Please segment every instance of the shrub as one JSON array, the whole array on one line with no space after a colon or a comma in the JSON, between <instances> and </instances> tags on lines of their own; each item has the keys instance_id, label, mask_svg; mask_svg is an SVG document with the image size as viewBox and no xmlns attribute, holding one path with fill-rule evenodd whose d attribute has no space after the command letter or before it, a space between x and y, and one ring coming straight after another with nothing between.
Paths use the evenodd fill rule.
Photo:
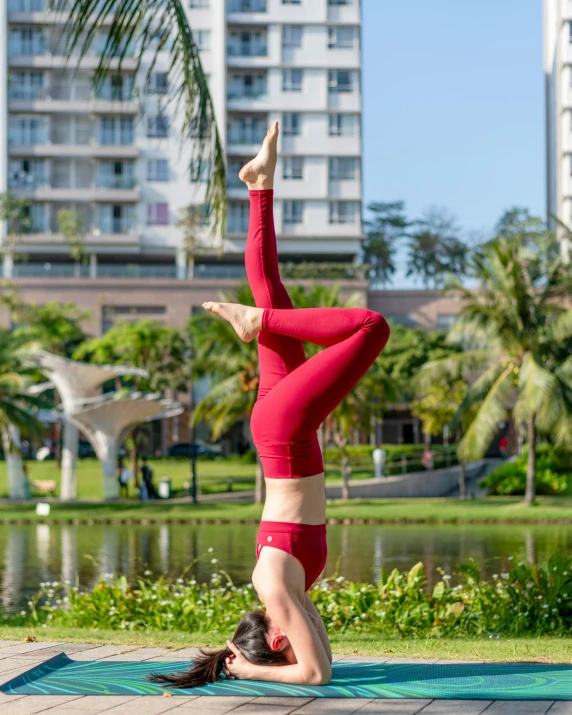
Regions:
<instances>
[{"instance_id":1,"label":"shrub","mask_svg":"<svg viewBox=\"0 0 572 715\"><path fill-rule=\"evenodd\" d=\"M567 489L568 479L572 474L564 470L569 462L569 453L564 450L558 450L548 445L541 445L537 450L536 488L539 495L555 495L563 492ZM479 483L480 485L488 489L491 494L502 495L523 495L526 489L527 451L513 461L504 463L498 467Z\"/></svg>"},{"instance_id":2,"label":"shrub","mask_svg":"<svg viewBox=\"0 0 572 715\"><path fill-rule=\"evenodd\" d=\"M494 576L490 581L482 580L478 564L471 559L459 567L457 586L451 584L452 576L441 570L441 580L429 591L423 564L419 563L407 572L382 572L378 584L349 582L342 576L322 580L313 587L310 594L329 632L350 632L409 637L476 636L496 634L513 636L572 635L572 558L556 553L543 565L533 565L508 557L515 564L511 570ZM97 628L118 630L199 632L224 635L231 632L244 613L260 607L252 586L236 587L224 572L212 574L210 584L180 578L175 580L143 578L131 585L124 576L115 577L109 573L91 592L82 591L66 582L42 584L42 589L29 603L28 611L4 615L4 623L17 626L40 625L47 628L50 624L79 628Z\"/></svg>"}]
</instances>

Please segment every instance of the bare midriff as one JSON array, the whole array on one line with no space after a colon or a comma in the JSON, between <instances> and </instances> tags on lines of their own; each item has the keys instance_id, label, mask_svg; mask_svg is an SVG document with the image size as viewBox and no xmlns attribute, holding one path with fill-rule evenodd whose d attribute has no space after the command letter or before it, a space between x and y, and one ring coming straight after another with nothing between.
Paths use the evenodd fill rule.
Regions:
<instances>
[{"instance_id":1,"label":"bare midriff","mask_svg":"<svg viewBox=\"0 0 572 715\"><path fill-rule=\"evenodd\" d=\"M262 516L262 521L297 523L315 525L324 524L326 520L326 506L324 472L313 476L301 478L279 479L265 478L266 492L265 504Z\"/></svg>"}]
</instances>

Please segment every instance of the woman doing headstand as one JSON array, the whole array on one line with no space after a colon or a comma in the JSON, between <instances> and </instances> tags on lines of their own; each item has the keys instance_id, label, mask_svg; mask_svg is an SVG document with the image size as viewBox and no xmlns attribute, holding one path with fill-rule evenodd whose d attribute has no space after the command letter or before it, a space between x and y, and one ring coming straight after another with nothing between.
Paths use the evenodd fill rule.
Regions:
<instances>
[{"instance_id":1,"label":"woman doing headstand","mask_svg":"<svg viewBox=\"0 0 572 715\"><path fill-rule=\"evenodd\" d=\"M207 301L203 307L229 321L243 341L249 342L258 336L260 375L258 398L252 414L251 431L263 465L266 484L266 500L257 539L257 563L251 580L266 610L244 616L227 648L199 656L188 672L158 678L176 687L191 687L214 681L223 670L227 677L299 684L324 684L330 681L332 657L326 629L307 592L323 570L326 560L326 507L323 459L317 436L319 426L365 374L389 339L389 327L382 316L369 310L333 308L295 309L279 275L276 239L273 220L273 181L277 158L278 124L272 125L258 155L239 172L250 191L250 220L245 255L246 271L257 307ZM328 348L307 361L302 341L308 341Z\"/></svg>"}]
</instances>

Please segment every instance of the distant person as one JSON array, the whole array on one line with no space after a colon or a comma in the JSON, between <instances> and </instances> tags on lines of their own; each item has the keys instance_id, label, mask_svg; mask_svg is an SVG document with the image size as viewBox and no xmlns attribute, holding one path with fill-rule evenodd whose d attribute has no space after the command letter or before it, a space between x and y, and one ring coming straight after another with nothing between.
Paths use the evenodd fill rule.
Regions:
<instances>
[{"instance_id":1,"label":"distant person","mask_svg":"<svg viewBox=\"0 0 572 715\"><path fill-rule=\"evenodd\" d=\"M31 492L29 478L29 474L28 465L23 462L22 467L23 488L24 494L24 498L27 500L31 498Z\"/></svg>"},{"instance_id":2,"label":"distant person","mask_svg":"<svg viewBox=\"0 0 572 715\"><path fill-rule=\"evenodd\" d=\"M427 445L423 453L423 464L425 469L429 471L433 469L433 452L430 446L431 445Z\"/></svg>"},{"instance_id":3,"label":"distant person","mask_svg":"<svg viewBox=\"0 0 572 715\"><path fill-rule=\"evenodd\" d=\"M142 479L142 483L145 487L147 492L147 497L151 499L155 499L159 497L158 496L156 489L153 483L153 472L148 465L146 457L143 457L142 462L141 473Z\"/></svg>"},{"instance_id":4,"label":"distant person","mask_svg":"<svg viewBox=\"0 0 572 715\"><path fill-rule=\"evenodd\" d=\"M122 497L129 498L129 483L133 475L130 469L122 466L119 476L120 496Z\"/></svg>"},{"instance_id":5,"label":"distant person","mask_svg":"<svg viewBox=\"0 0 572 715\"><path fill-rule=\"evenodd\" d=\"M499 450L503 458L506 458L508 451L508 445L509 441L507 436L505 435L500 439L499 446Z\"/></svg>"}]
</instances>

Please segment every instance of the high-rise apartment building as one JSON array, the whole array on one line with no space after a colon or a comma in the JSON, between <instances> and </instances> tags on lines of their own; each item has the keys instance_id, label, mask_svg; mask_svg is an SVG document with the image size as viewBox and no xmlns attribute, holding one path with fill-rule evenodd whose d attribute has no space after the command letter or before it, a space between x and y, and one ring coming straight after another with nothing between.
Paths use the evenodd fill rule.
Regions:
<instances>
[{"instance_id":1,"label":"high-rise apartment building","mask_svg":"<svg viewBox=\"0 0 572 715\"><path fill-rule=\"evenodd\" d=\"M568 226L572 226L572 0L544 0L544 65L546 89L546 140L547 214L550 222L554 223L552 217L556 217ZM565 231L558 228L561 237L564 259L569 260L569 240Z\"/></svg>"},{"instance_id":2,"label":"high-rise apartment building","mask_svg":"<svg viewBox=\"0 0 572 715\"><path fill-rule=\"evenodd\" d=\"M128 283L131 278L176 280L188 277L181 229L176 226L186 205L203 201L206 172L189 165L188 152L182 149L175 108L169 101L168 57L160 58L148 83L135 75L136 58L125 57L120 76L110 75L95 92L91 79L107 35L104 28L98 34L90 52L80 63L66 60L66 43L62 33L67 0L50 10L49 0L2 0L0 8L0 188L31 199L30 226L16 249L27 258L14 262L4 257L4 277L54 279L61 288L66 279L111 279ZM220 134L228 159L228 224L223 247L210 245L204 227L204 249L196 260L195 278L234 277L240 275L248 220L248 193L236 176L241 165L256 153L268 126L277 119L281 123L280 155L276 186L276 223L283 260L353 261L358 253L361 235L361 99L360 0L184 0L214 101ZM87 262L74 265L66 239L59 232L58 212L65 207L80 216ZM140 94L132 88L144 85Z\"/></svg>"}]
</instances>

